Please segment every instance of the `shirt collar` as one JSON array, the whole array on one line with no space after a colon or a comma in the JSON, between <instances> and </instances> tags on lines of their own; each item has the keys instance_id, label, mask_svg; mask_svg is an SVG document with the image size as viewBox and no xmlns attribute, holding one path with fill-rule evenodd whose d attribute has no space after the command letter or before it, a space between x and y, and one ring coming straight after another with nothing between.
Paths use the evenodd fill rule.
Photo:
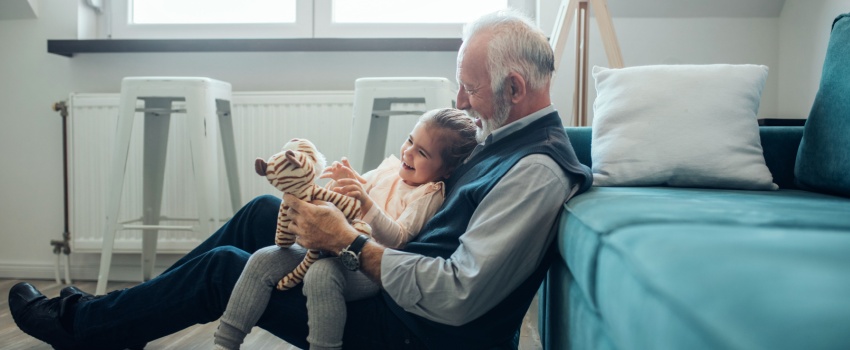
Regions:
<instances>
[{"instance_id":1,"label":"shirt collar","mask_svg":"<svg viewBox=\"0 0 850 350\"><path fill-rule=\"evenodd\" d=\"M464 161L464 163L480 152L489 145L521 129L535 121L555 111L554 105L550 105L544 108L491 132L491 133L483 142L476 146L472 153Z\"/></svg>"},{"instance_id":2,"label":"shirt collar","mask_svg":"<svg viewBox=\"0 0 850 350\"><path fill-rule=\"evenodd\" d=\"M491 144L521 129L546 115L547 115L555 111L554 105L550 105L530 114L511 123L495 130L488 136L482 144L484 146Z\"/></svg>"}]
</instances>

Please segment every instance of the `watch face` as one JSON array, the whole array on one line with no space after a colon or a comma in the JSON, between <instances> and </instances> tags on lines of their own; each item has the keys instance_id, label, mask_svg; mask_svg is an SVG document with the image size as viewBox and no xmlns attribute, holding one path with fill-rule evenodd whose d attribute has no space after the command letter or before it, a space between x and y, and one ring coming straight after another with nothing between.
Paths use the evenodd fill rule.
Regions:
<instances>
[{"instance_id":1,"label":"watch face","mask_svg":"<svg viewBox=\"0 0 850 350\"><path fill-rule=\"evenodd\" d=\"M343 265L348 269L352 271L355 271L359 269L359 260L357 256L354 252L348 251L344 251L338 256Z\"/></svg>"}]
</instances>

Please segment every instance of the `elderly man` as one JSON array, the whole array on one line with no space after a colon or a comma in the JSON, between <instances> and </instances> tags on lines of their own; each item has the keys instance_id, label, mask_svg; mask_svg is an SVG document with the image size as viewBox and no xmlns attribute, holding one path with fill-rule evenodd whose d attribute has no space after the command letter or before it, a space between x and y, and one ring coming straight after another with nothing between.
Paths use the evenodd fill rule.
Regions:
<instances>
[{"instance_id":1,"label":"elderly man","mask_svg":"<svg viewBox=\"0 0 850 350\"><path fill-rule=\"evenodd\" d=\"M545 35L523 16L508 10L487 15L466 26L458 55L457 79L460 86L456 107L468 111L479 127L479 146L446 182L447 196L444 205L415 238L402 250L392 250L359 236L337 209L322 203L306 203L289 196L283 198L290 206L299 245L331 252L351 251L360 269L383 287L378 296L348 304L344 344L349 348L435 349L516 348L515 337L526 311L547 270L553 251L554 228L562 203L592 185L590 170L577 161L548 93L554 66L554 55ZM8 303L19 328L59 349L92 348L122 348L146 342L196 324L217 320L222 315L233 287L252 252L273 243L279 199L264 195L248 204L210 238L157 278L129 289L97 297L66 289L58 298L48 299L26 282L11 289ZM275 292L257 325L297 346L307 347L307 313L300 287L284 292Z\"/></svg>"}]
</instances>

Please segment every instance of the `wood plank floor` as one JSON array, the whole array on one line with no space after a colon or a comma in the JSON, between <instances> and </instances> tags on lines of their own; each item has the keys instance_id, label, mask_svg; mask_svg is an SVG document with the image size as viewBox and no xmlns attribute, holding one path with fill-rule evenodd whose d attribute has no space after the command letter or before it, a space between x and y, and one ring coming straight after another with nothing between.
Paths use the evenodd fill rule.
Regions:
<instances>
[{"instance_id":1,"label":"wood plank floor","mask_svg":"<svg viewBox=\"0 0 850 350\"><path fill-rule=\"evenodd\" d=\"M7 350L48 350L52 348L48 345L33 338L22 332L15 324L10 314L8 304L8 293L12 286L21 281L13 279L0 279L0 348ZM164 350L213 349L213 335L218 324L217 321L191 327L174 334L149 342L145 349L150 350ZM255 328L247 337L242 349L251 349L288 350L298 349L260 328ZM520 350L535 350L542 349L536 327L537 307L535 300L525 318L522 329L520 346ZM51 280L27 280L48 297L58 296L59 292L65 285L58 284ZM97 283L93 281L74 282L76 287L88 292L93 292ZM112 290L131 287L137 283L112 282L108 285L107 290Z\"/></svg>"}]
</instances>

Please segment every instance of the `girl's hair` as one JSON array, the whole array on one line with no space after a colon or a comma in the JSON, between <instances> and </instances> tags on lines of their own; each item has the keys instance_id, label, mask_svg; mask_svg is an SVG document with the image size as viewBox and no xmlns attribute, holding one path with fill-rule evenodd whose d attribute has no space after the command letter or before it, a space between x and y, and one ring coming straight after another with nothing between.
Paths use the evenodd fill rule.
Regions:
<instances>
[{"instance_id":1,"label":"girl's hair","mask_svg":"<svg viewBox=\"0 0 850 350\"><path fill-rule=\"evenodd\" d=\"M446 141L441 153L441 157L443 161L443 169L453 170L462 163L465 158L471 153L477 144L476 135L477 128L473 120L464 112L460 110L452 108L430 110L426 112L419 118L418 122L428 127L435 127L440 129L442 135L445 136Z\"/></svg>"}]
</instances>

